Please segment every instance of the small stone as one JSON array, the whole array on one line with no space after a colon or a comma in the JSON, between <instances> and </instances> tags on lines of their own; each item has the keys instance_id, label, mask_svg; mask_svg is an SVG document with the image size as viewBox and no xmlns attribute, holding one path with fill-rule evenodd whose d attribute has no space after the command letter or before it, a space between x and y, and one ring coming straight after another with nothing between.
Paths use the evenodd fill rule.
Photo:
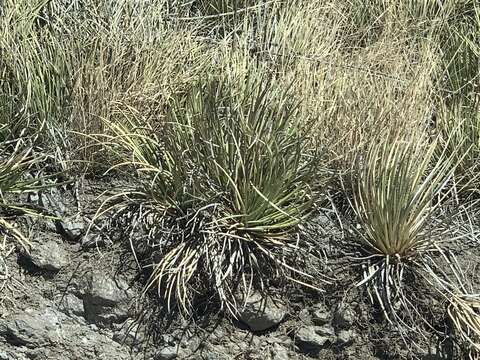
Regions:
<instances>
[{"instance_id":1,"label":"small stone","mask_svg":"<svg viewBox=\"0 0 480 360\"><path fill-rule=\"evenodd\" d=\"M328 325L326 326L306 326L301 328L296 334L295 340L297 344L304 352L309 353L317 353L326 345L333 342L335 338L335 333L333 327Z\"/></svg>"},{"instance_id":2,"label":"small stone","mask_svg":"<svg viewBox=\"0 0 480 360\"><path fill-rule=\"evenodd\" d=\"M18 351L5 351L0 349L0 360L29 360L26 356L22 354Z\"/></svg>"},{"instance_id":3,"label":"small stone","mask_svg":"<svg viewBox=\"0 0 480 360\"><path fill-rule=\"evenodd\" d=\"M76 296L72 294L67 294L62 300L61 298L61 303L59 304L59 308L64 312L69 315L73 315L82 316L84 315L84 310L83 301Z\"/></svg>"},{"instance_id":4,"label":"small stone","mask_svg":"<svg viewBox=\"0 0 480 360\"><path fill-rule=\"evenodd\" d=\"M351 344L353 342L356 335L354 331L352 330L341 330L337 335L337 344L341 346L343 346Z\"/></svg>"},{"instance_id":5,"label":"small stone","mask_svg":"<svg viewBox=\"0 0 480 360\"><path fill-rule=\"evenodd\" d=\"M116 280L103 273L97 271L90 274L87 278L80 292L83 298L83 302L85 314L85 318L90 321L97 323L106 324L119 323L124 321L128 318L129 302L133 295L126 282L120 279Z\"/></svg>"},{"instance_id":6,"label":"small stone","mask_svg":"<svg viewBox=\"0 0 480 360\"><path fill-rule=\"evenodd\" d=\"M326 308L323 304L319 304L313 309L312 316L313 322L317 325L323 325L329 323L331 320L331 314Z\"/></svg>"},{"instance_id":7,"label":"small stone","mask_svg":"<svg viewBox=\"0 0 480 360\"><path fill-rule=\"evenodd\" d=\"M78 220L65 218L66 219L59 220L55 223L58 233L62 235L66 240L71 241L78 241L84 233L85 228L85 224L82 220Z\"/></svg>"},{"instance_id":8,"label":"small stone","mask_svg":"<svg viewBox=\"0 0 480 360\"><path fill-rule=\"evenodd\" d=\"M98 271L96 271L89 274L86 284L85 293L89 296L91 301L100 305L114 305L129 299L128 285L124 280L112 278L106 274Z\"/></svg>"},{"instance_id":9,"label":"small stone","mask_svg":"<svg viewBox=\"0 0 480 360\"><path fill-rule=\"evenodd\" d=\"M166 347L162 349L155 355L155 360L169 360L176 359L177 357L177 349L174 347Z\"/></svg>"},{"instance_id":10,"label":"small stone","mask_svg":"<svg viewBox=\"0 0 480 360\"><path fill-rule=\"evenodd\" d=\"M67 252L56 242L52 240L46 240L43 242L36 243L29 253L23 253L24 257L36 267L44 270L51 271L57 271L69 264Z\"/></svg>"},{"instance_id":11,"label":"small stone","mask_svg":"<svg viewBox=\"0 0 480 360\"><path fill-rule=\"evenodd\" d=\"M336 328L345 329L349 329L353 324L355 320L356 315L354 311L349 305L345 304L339 304L336 308L334 314L334 324Z\"/></svg>"},{"instance_id":12,"label":"small stone","mask_svg":"<svg viewBox=\"0 0 480 360\"><path fill-rule=\"evenodd\" d=\"M39 204L40 198L38 193L34 192L28 194L28 201L34 204Z\"/></svg>"},{"instance_id":13,"label":"small stone","mask_svg":"<svg viewBox=\"0 0 480 360\"><path fill-rule=\"evenodd\" d=\"M255 293L250 294L244 306L239 309L239 319L247 325L253 331L263 331L278 325L284 318L286 314L285 306L279 301L274 301L270 298L266 298L256 291Z\"/></svg>"},{"instance_id":14,"label":"small stone","mask_svg":"<svg viewBox=\"0 0 480 360\"><path fill-rule=\"evenodd\" d=\"M306 323L310 321L310 313L308 309L306 308L303 309L299 311L298 316L299 320Z\"/></svg>"},{"instance_id":15,"label":"small stone","mask_svg":"<svg viewBox=\"0 0 480 360\"><path fill-rule=\"evenodd\" d=\"M203 352L201 359L204 360L229 360L230 358L223 354L219 352L215 351L209 351L204 353Z\"/></svg>"},{"instance_id":16,"label":"small stone","mask_svg":"<svg viewBox=\"0 0 480 360\"><path fill-rule=\"evenodd\" d=\"M322 227L322 228L327 227L327 226L332 224L332 221L327 215L323 214L319 214L313 218L312 221L314 223Z\"/></svg>"},{"instance_id":17,"label":"small stone","mask_svg":"<svg viewBox=\"0 0 480 360\"><path fill-rule=\"evenodd\" d=\"M39 192L39 204L48 210L52 212L58 216L67 212L67 208L64 202L64 195L57 187L53 187L45 191Z\"/></svg>"},{"instance_id":18,"label":"small stone","mask_svg":"<svg viewBox=\"0 0 480 360\"><path fill-rule=\"evenodd\" d=\"M273 345L277 344L287 348L291 347L292 343L292 339L289 335L284 334L273 333L264 340L269 344Z\"/></svg>"},{"instance_id":19,"label":"small stone","mask_svg":"<svg viewBox=\"0 0 480 360\"><path fill-rule=\"evenodd\" d=\"M332 338L335 337L335 331L333 327L331 325L327 324L328 325L319 326L315 326L316 330L315 330L317 334L324 336L328 336Z\"/></svg>"},{"instance_id":20,"label":"small stone","mask_svg":"<svg viewBox=\"0 0 480 360\"><path fill-rule=\"evenodd\" d=\"M275 344L272 349L271 351L272 355L272 360L287 360L291 359L291 357L287 349L284 347L278 344Z\"/></svg>"},{"instance_id":21,"label":"small stone","mask_svg":"<svg viewBox=\"0 0 480 360\"><path fill-rule=\"evenodd\" d=\"M87 249L97 247L101 247L106 245L106 243L102 236L101 236L97 234L90 233L83 237L82 238L81 243L81 247L85 249Z\"/></svg>"}]
</instances>

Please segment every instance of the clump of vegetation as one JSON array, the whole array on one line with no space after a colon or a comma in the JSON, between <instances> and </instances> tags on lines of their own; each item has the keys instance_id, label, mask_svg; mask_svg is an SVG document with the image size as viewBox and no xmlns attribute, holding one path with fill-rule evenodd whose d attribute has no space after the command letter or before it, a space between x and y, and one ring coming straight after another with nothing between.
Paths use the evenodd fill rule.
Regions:
<instances>
[{"instance_id":1,"label":"clump of vegetation","mask_svg":"<svg viewBox=\"0 0 480 360\"><path fill-rule=\"evenodd\" d=\"M28 251L29 245L28 239L9 219L8 212L35 215L35 211L26 207L13 202L9 199L9 194L19 194L26 193L40 189L46 186L49 186L41 182L47 178L43 177L35 177L35 173L39 173L44 164L48 158L46 155L35 152L33 147L29 138L20 138L14 139L10 138L8 129L4 126L0 130L3 136L2 143L0 146L0 210L2 214L0 217L0 227L2 232L17 241L21 247Z\"/></svg>"},{"instance_id":2,"label":"clump of vegetation","mask_svg":"<svg viewBox=\"0 0 480 360\"><path fill-rule=\"evenodd\" d=\"M462 343L462 347L466 349L467 356L471 359L477 359L480 354L480 300L478 296L472 295L466 295L458 296L459 295L452 297L448 310L448 314L453 324L454 333Z\"/></svg>"},{"instance_id":3,"label":"clump of vegetation","mask_svg":"<svg viewBox=\"0 0 480 360\"><path fill-rule=\"evenodd\" d=\"M157 131L130 123L126 125L108 124L114 135L108 136L108 146L119 158L120 163L113 167L126 166L137 170L139 186L133 193L121 193L112 200L117 200L113 206L130 208L132 204L145 216L151 215L154 220L149 230L155 230L149 246L160 249L160 261L148 265L153 267L149 287L156 286L169 305L176 301L184 311L190 311L193 296L204 295L214 289L215 296L232 314L236 315L237 299L241 294L247 294L255 287L264 287L269 278L281 270L294 275L304 273L287 261L298 251L297 226L311 211L317 186L321 184L316 178L316 156L305 152L295 116L296 106L288 100L287 95L273 91L270 85L249 78L233 80L246 84L237 88L231 79L201 81L191 89L186 97L174 102L166 118Z\"/></svg>"},{"instance_id":4,"label":"clump of vegetation","mask_svg":"<svg viewBox=\"0 0 480 360\"><path fill-rule=\"evenodd\" d=\"M438 158L434 158L438 143L427 144L419 135L409 134L409 136L396 135L380 137L378 142L370 145L364 154L359 157L354 167L351 183L352 205L356 217L355 224L354 241L359 248L357 253L363 269L363 279L360 284L366 283L371 297L376 299L388 320L398 324L404 324L405 310L410 311L417 305L409 302L404 278L412 271L426 271L425 263L432 263L431 258L436 253L441 252L445 241L443 223L432 220L439 215L438 209L449 193L444 191L455 168L455 158L445 152ZM399 303L402 311L399 316Z\"/></svg>"},{"instance_id":5,"label":"clump of vegetation","mask_svg":"<svg viewBox=\"0 0 480 360\"><path fill-rule=\"evenodd\" d=\"M354 245L355 261L350 261L353 269L360 261L363 271L361 282L396 330L421 318L415 298L408 296L406 282L421 279L448 305L452 333L473 355L478 349L477 298L457 284L462 269L452 265L457 246L478 252L467 240L478 234L478 202L472 201L479 192L480 121L479 108L480 7L474 0L391 1L285 0L104 1L0 0L0 206L7 214L0 218L0 228L25 248L29 240L15 227L8 211L19 207L6 201L5 193L35 190L43 182L29 176L53 158L60 169L95 177L105 175L127 178L134 187L115 192L98 211L95 221L108 214L125 229L122 241L129 245L141 270L150 273L145 292L154 287L167 306L190 314L198 299L213 299L235 316L240 300L254 289L266 289L279 278L289 278L312 285L323 282L312 275L319 270L301 266L311 248L327 248L325 239L309 238L303 231L319 207L332 206L341 224L354 218L354 232L334 241L331 248L343 250L345 240ZM468 219L468 226L459 225L449 218ZM333 194L340 194L343 206L337 207Z\"/></svg>"},{"instance_id":6,"label":"clump of vegetation","mask_svg":"<svg viewBox=\"0 0 480 360\"><path fill-rule=\"evenodd\" d=\"M458 163L455 173L456 186L459 193L476 196L480 190L479 166L480 152L480 109L477 102L473 104L466 104L458 103L448 108L444 107L438 116L438 129L445 145L446 150L456 158Z\"/></svg>"},{"instance_id":7,"label":"clump of vegetation","mask_svg":"<svg viewBox=\"0 0 480 360\"><path fill-rule=\"evenodd\" d=\"M18 217L36 217L42 215L39 209L34 208L20 200L20 196L53 186L54 182L49 179L53 174L48 175L42 172L51 157L35 148L33 138L29 136L14 137L11 130L6 124L0 128L0 249L0 303L4 301L10 278L7 258L18 249L28 253L31 249L31 244L27 232L19 226Z\"/></svg>"}]
</instances>

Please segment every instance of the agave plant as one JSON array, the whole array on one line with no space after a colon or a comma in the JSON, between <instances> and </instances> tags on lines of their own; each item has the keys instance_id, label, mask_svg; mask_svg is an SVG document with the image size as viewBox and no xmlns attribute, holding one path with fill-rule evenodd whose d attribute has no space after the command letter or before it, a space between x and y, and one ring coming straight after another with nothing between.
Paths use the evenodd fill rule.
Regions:
<instances>
[{"instance_id":1,"label":"agave plant","mask_svg":"<svg viewBox=\"0 0 480 360\"><path fill-rule=\"evenodd\" d=\"M311 209L314 160L306 157L294 121L295 107L289 104L288 97L272 92L271 88L258 82L243 79L245 85L235 87L233 82L212 80L194 86L185 99L181 98L173 104L166 119L157 131L132 124L110 126L114 134L108 138L109 148L123 150L118 152L122 160L117 166L128 166L139 171L139 186L129 194L120 194L116 197L125 207L125 200L142 207L144 214L148 212L151 216L148 229L155 234L152 247L160 252L153 263L153 270L147 289L156 286L160 296L166 300L169 307L175 302L184 312L189 312L193 297L212 293L230 313L236 315L237 295L248 293L253 286L264 286L271 275L281 270L292 275L302 273L288 263L288 255L293 256L297 247L297 239L294 235L298 225Z\"/></svg>"},{"instance_id":2,"label":"agave plant","mask_svg":"<svg viewBox=\"0 0 480 360\"><path fill-rule=\"evenodd\" d=\"M379 143L371 144L364 157L355 167L353 183L353 208L358 224L356 232L358 240L356 244L361 250L364 267L363 279L359 284L368 284L369 292L377 299L389 321L398 320L394 304L398 301L409 309L404 291L403 277L406 269L424 268L421 261L440 249L438 236L442 231L441 227L432 226L434 215L447 193L443 191L451 177L455 167L455 159L445 151L436 159L435 152L438 142L427 145L414 136L406 140L397 137L381 139Z\"/></svg>"},{"instance_id":3,"label":"agave plant","mask_svg":"<svg viewBox=\"0 0 480 360\"><path fill-rule=\"evenodd\" d=\"M208 187L196 190L205 193L212 187L216 189L215 196L222 195L229 206L229 211L237 229L260 234L282 234L284 230L296 225L311 206L310 189L308 185L312 183L312 164L303 157L302 143L296 131L293 118L295 107L290 106L285 98L276 99L279 104L269 103L269 87L264 88L254 84L249 84L243 93L237 94L224 84L214 82L204 86L196 87L189 96L185 108L177 108L173 113L173 121L182 124L186 133L182 135L185 139L191 157L194 163L199 165L200 174L205 175L205 181L198 183Z\"/></svg>"}]
</instances>

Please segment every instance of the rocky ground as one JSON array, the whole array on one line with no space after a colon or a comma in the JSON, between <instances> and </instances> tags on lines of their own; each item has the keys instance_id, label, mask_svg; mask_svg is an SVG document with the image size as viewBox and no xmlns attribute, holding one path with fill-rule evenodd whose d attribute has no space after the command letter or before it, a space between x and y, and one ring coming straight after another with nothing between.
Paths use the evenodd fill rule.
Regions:
<instances>
[{"instance_id":1,"label":"rocky ground","mask_svg":"<svg viewBox=\"0 0 480 360\"><path fill-rule=\"evenodd\" d=\"M62 190L48 190L26 199L29 203L40 205L48 209L51 215L62 219L38 219L24 223L31 233L32 250L28 253L11 248L5 243L7 257L0 262L0 306L0 360L49 359L207 359L211 360L230 359L364 359L404 359L406 346L397 340L393 341L363 301L358 300L353 291L335 291L309 296L299 293L284 297L267 298L257 293L251 296L238 321L232 321L215 314L208 315L208 321L200 323L174 321L172 325L158 328L153 336L149 328L138 324L141 288L136 280L136 270L133 261L128 254L115 240L115 234L103 232L100 226L93 227L87 236L87 227L101 201L110 194L103 190L115 188L116 184L108 181L90 183ZM415 353L423 360L445 359L434 339L430 350ZM152 312L145 322L163 324Z\"/></svg>"}]
</instances>

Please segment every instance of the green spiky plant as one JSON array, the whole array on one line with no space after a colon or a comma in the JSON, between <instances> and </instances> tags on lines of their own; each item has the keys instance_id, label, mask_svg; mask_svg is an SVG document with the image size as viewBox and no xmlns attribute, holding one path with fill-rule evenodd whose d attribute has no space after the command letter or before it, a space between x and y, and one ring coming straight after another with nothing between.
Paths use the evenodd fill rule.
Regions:
<instances>
[{"instance_id":1,"label":"green spiky plant","mask_svg":"<svg viewBox=\"0 0 480 360\"><path fill-rule=\"evenodd\" d=\"M297 226L310 211L314 184L314 159L305 156L301 139L296 130L295 107L290 104L286 95L274 92L271 87L250 79L242 79L201 82L188 93L186 100L181 99L174 103L162 127L156 131L130 123L121 125L109 124L113 133L105 144L120 156L119 166L137 170L139 186L135 191L118 194L113 205L104 207L98 214L115 208L142 207L144 214L150 214L148 229L154 233L153 249L158 249L157 260L146 266L154 266L147 289L156 286L160 296L166 300L169 308L175 304L188 313L193 300L200 295L212 294L234 316L237 309L237 294L247 295L255 286L266 287L271 276L280 270L292 276L303 274L288 262L298 249L296 236Z\"/></svg>"},{"instance_id":2,"label":"green spiky plant","mask_svg":"<svg viewBox=\"0 0 480 360\"><path fill-rule=\"evenodd\" d=\"M388 136L369 146L363 158L359 159L355 167L352 183L353 200L352 204L357 223L355 244L359 247L363 266L363 280L358 284L366 284L371 297L378 302L388 320L399 325L406 325L402 318L406 313L398 314L398 304L404 309L410 310L416 305L410 303L405 292L404 275L409 272L423 271L425 263L429 262L433 253L441 251L443 229L439 226L432 226L434 217L443 199L448 193L444 192L455 168L455 158L446 152L437 158L434 153L439 143L426 144L423 138L412 135L408 139L395 136Z\"/></svg>"}]
</instances>

